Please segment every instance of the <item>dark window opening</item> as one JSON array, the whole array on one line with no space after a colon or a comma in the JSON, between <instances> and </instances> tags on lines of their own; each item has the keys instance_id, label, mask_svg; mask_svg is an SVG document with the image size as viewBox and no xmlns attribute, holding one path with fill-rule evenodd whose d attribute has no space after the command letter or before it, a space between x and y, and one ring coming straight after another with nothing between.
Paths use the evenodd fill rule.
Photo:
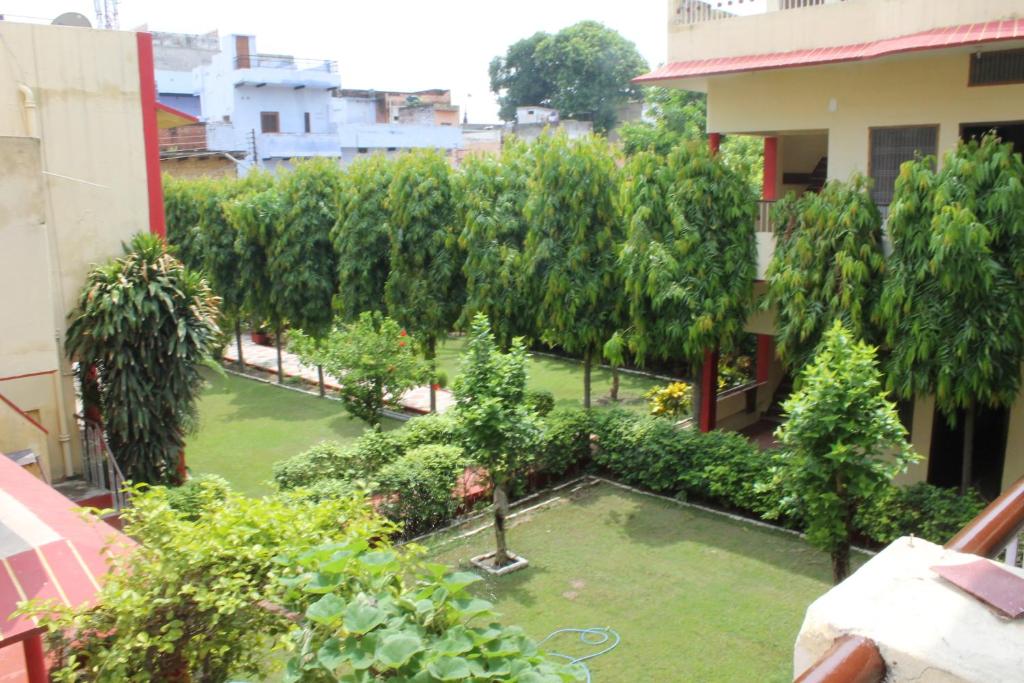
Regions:
<instances>
[{"instance_id":1,"label":"dark window opening","mask_svg":"<svg viewBox=\"0 0 1024 683\"><path fill-rule=\"evenodd\" d=\"M1009 411L1005 408L977 407L975 413L975 421L971 467L970 486L978 489L985 498L992 499L998 496L1002 487L1003 468L1009 421ZM957 411L955 423L951 426L946 416L936 408L933 418L932 438L928 464L928 483L944 487L959 487L962 477L965 411Z\"/></svg>"},{"instance_id":2,"label":"dark window opening","mask_svg":"<svg viewBox=\"0 0 1024 683\"><path fill-rule=\"evenodd\" d=\"M903 163L919 157L937 154L938 126L918 126L913 127L871 128L870 133L869 174L874 181L872 196L876 204L887 206L892 201L896 179Z\"/></svg>"},{"instance_id":3,"label":"dark window opening","mask_svg":"<svg viewBox=\"0 0 1024 683\"><path fill-rule=\"evenodd\" d=\"M898 399L896 403L897 414L901 423L907 432L907 436L908 442L912 437L912 431L915 401L912 399Z\"/></svg>"},{"instance_id":4,"label":"dark window opening","mask_svg":"<svg viewBox=\"0 0 1024 683\"><path fill-rule=\"evenodd\" d=\"M395 147L388 147L386 148L388 152L393 152L397 150L397 148Z\"/></svg>"},{"instance_id":5,"label":"dark window opening","mask_svg":"<svg viewBox=\"0 0 1024 683\"><path fill-rule=\"evenodd\" d=\"M979 53L971 56L970 61L969 86L976 86L1011 84L1024 82L1024 50L1005 50L1003 51Z\"/></svg>"},{"instance_id":6,"label":"dark window opening","mask_svg":"<svg viewBox=\"0 0 1024 683\"><path fill-rule=\"evenodd\" d=\"M311 133L311 114L308 112L304 112L304 133Z\"/></svg>"},{"instance_id":7,"label":"dark window opening","mask_svg":"<svg viewBox=\"0 0 1024 683\"><path fill-rule=\"evenodd\" d=\"M261 112L260 117L262 133L280 133L279 116L279 112Z\"/></svg>"},{"instance_id":8,"label":"dark window opening","mask_svg":"<svg viewBox=\"0 0 1024 683\"><path fill-rule=\"evenodd\" d=\"M369 151L367 147L360 147L356 149L358 153L363 154L368 153L368 151Z\"/></svg>"}]
</instances>

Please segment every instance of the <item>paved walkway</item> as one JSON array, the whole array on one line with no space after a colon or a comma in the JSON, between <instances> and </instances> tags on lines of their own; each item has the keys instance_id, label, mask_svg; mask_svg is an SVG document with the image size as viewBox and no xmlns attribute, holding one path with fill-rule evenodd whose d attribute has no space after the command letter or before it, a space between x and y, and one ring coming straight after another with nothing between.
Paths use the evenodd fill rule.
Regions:
<instances>
[{"instance_id":1,"label":"paved walkway","mask_svg":"<svg viewBox=\"0 0 1024 683\"><path fill-rule=\"evenodd\" d=\"M277 370L276 347L255 344L248 334L243 334L242 343L244 360L246 366L276 374ZM302 364L296 355L282 349L282 366L285 377L298 377L314 386L318 386L318 373L316 367ZM399 401L402 407L412 412L421 413L429 413L429 386L421 386L407 391ZM450 391L443 389L437 389L437 412L444 412L454 405L454 398ZM223 359L237 363L237 349L234 339L224 348ZM325 388L336 390L341 387L338 379L325 373Z\"/></svg>"}]
</instances>

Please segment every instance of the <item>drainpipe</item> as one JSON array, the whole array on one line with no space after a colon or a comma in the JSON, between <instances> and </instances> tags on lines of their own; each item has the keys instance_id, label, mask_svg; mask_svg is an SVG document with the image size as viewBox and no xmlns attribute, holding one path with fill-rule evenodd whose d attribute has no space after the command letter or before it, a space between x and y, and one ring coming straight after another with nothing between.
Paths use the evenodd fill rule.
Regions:
<instances>
[{"instance_id":1,"label":"drainpipe","mask_svg":"<svg viewBox=\"0 0 1024 683\"><path fill-rule=\"evenodd\" d=\"M26 131L28 137L38 137L36 122L36 102L34 94L30 87L22 83L18 83L18 89L22 96L23 100L23 114Z\"/></svg>"}]
</instances>

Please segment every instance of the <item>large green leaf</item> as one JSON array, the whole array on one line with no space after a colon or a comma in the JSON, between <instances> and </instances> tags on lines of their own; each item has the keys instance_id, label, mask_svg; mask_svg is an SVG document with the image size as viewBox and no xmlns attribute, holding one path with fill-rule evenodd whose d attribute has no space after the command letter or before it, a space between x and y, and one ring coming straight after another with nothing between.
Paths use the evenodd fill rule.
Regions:
<instances>
[{"instance_id":1,"label":"large green leaf","mask_svg":"<svg viewBox=\"0 0 1024 683\"><path fill-rule=\"evenodd\" d=\"M378 641L375 656L376 660L385 667L396 669L407 663L414 655L423 650L424 646L422 639L413 633L397 632L381 636Z\"/></svg>"}]
</instances>

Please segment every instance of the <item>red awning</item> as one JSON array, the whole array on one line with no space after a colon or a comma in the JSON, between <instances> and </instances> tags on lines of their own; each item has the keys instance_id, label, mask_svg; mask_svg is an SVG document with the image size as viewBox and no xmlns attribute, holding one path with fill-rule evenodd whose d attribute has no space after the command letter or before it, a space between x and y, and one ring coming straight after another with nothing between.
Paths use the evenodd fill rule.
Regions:
<instances>
[{"instance_id":1,"label":"red awning","mask_svg":"<svg viewBox=\"0 0 1024 683\"><path fill-rule=\"evenodd\" d=\"M635 78L634 82L644 83L745 72L867 60L891 55L924 50L930 50L1011 40L1024 40L1024 19L1005 20L940 28L919 33L865 43L763 54L669 63L650 73Z\"/></svg>"},{"instance_id":2,"label":"red awning","mask_svg":"<svg viewBox=\"0 0 1024 683\"><path fill-rule=\"evenodd\" d=\"M56 599L68 605L79 605L93 599L107 570L106 555L134 545L134 541L100 520L84 520L77 505L6 457L0 454L0 647L17 640L36 629L36 624L28 618L10 616L20 601L33 598Z\"/></svg>"}]
</instances>

